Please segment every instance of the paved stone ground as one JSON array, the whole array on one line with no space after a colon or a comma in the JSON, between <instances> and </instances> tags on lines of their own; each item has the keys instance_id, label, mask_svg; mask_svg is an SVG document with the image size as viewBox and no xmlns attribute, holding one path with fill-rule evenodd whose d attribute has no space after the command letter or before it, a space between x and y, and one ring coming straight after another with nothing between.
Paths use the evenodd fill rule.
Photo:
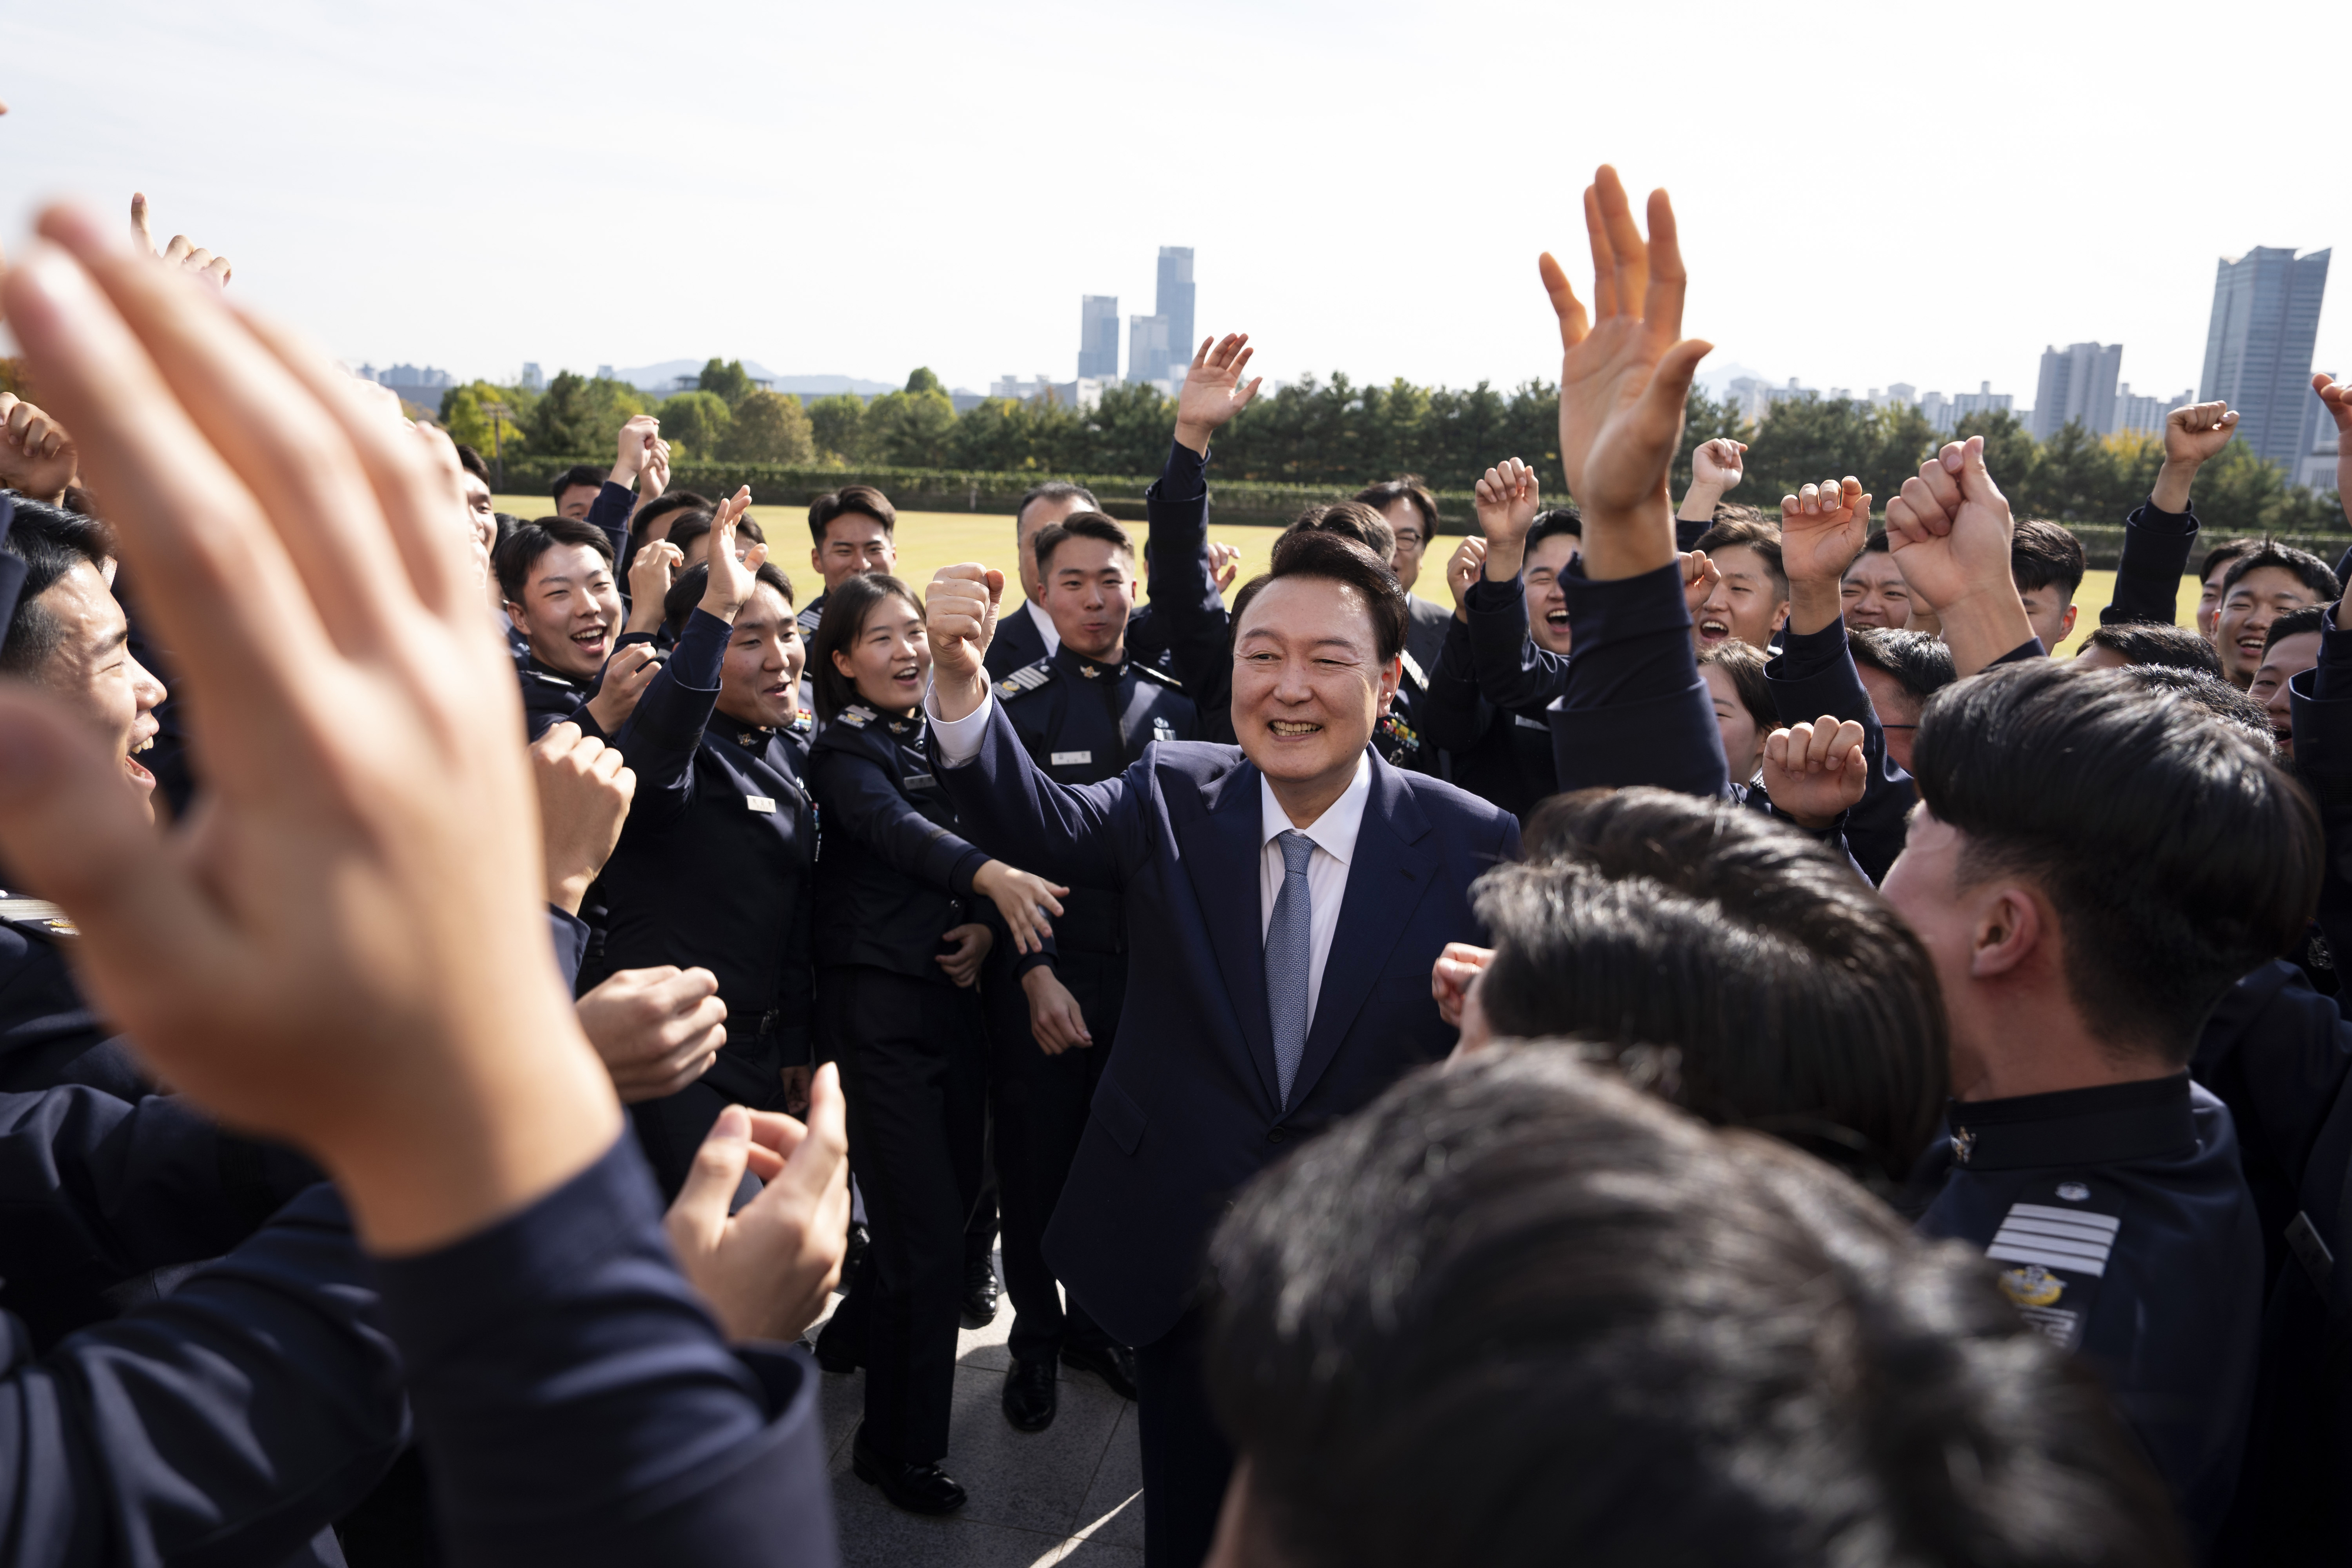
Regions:
<instances>
[{"instance_id":1,"label":"paved stone ground","mask_svg":"<svg viewBox=\"0 0 2352 1568\"><path fill-rule=\"evenodd\" d=\"M1135 1408L1090 1374L1064 1370L1056 1420L1042 1433L1019 1433L1004 1419L1000 1404L1013 1312L1008 1299L989 1328L961 1333L950 1448L942 1467L966 1487L970 1500L958 1514L939 1520L899 1511L851 1473L849 1447L864 1405L864 1375L819 1375L843 1563L849 1568L1040 1568L1050 1563L1079 1568L1141 1568L1143 1536Z\"/></svg>"}]
</instances>

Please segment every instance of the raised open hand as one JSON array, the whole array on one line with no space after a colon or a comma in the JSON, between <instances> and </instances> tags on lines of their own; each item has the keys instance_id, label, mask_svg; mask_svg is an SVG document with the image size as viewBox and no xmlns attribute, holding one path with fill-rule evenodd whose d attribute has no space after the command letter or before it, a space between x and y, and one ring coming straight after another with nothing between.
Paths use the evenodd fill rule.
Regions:
<instances>
[{"instance_id":1,"label":"raised open hand","mask_svg":"<svg viewBox=\"0 0 2352 1568\"><path fill-rule=\"evenodd\" d=\"M1681 437L1685 402L1698 363L1712 345L1679 337L1686 284L1671 204L1664 190L1653 192L1648 203L1649 239L1645 244L1614 169L1603 164L1583 199L1595 272L1593 315L1590 322L1559 263L1546 252L1538 267L1559 322L1564 351L1560 387L1560 446L1568 485L1584 514L1584 570L1596 580L1633 576L1665 566L1675 555L1667 480Z\"/></svg>"},{"instance_id":2,"label":"raised open hand","mask_svg":"<svg viewBox=\"0 0 2352 1568\"><path fill-rule=\"evenodd\" d=\"M0 304L49 404L73 433L161 641L172 648L208 785L202 807L160 835L112 757L67 711L19 683L0 683L0 857L75 917L77 975L167 1079L232 1123L300 1145L332 1173L372 1249L411 1252L446 1243L534 1200L599 1157L621 1131L620 1113L549 955L541 843L513 674L468 567L457 459L446 436L388 421L344 373L281 329L226 308L215 290L131 249L117 225L57 207L40 216L41 243L0 281Z\"/></svg>"},{"instance_id":3,"label":"raised open hand","mask_svg":"<svg viewBox=\"0 0 2352 1568\"><path fill-rule=\"evenodd\" d=\"M1693 452L1693 487L1708 489L1717 497L1738 486L1744 476L1744 455L1747 444L1727 437L1716 437L1699 444Z\"/></svg>"},{"instance_id":4,"label":"raised open hand","mask_svg":"<svg viewBox=\"0 0 2352 1568\"><path fill-rule=\"evenodd\" d=\"M1972 436L1964 444L1948 444L1906 484L1886 508L1889 551L1916 598L1935 608L1960 674L1971 674L2034 636L2011 577L2010 557L2013 524L2009 505L1985 466L1983 437Z\"/></svg>"},{"instance_id":5,"label":"raised open hand","mask_svg":"<svg viewBox=\"0 0 2352 1568\"><path fill-rule=\"evenodd\" d=\"M1843 481L1830 480L1804 486L1799 495L1786 496L1782 501L1781 544L1784 570L1792 585L1800 581L1836 583L1867 542L1872 497L1864 493L1859 480L1850 476Z\"/></svg>"},{"instance_id":6,"label":"raised open hand","mask_svg":"<svg viewBox=\"0 0 2352 1568\"><path fill-rule=\"evenodd\" d=\"M0 486L45 502L57 502L77 476L79 455L64 426L43 410L7 392L0 392Z\"/></svg>"},{"instance_id":7,"label":"raised open hand","mask_svg":"<svg viewBox=\"0 0 2352 1568\"><path fill-rule=\"evenodd\" d=\"M1813 831L1825 829L1842 813L1860 802L1868 786L1868 768L1864 748L1864 730L1860 723L1824 715L1816 720L1777 730L1767 738L1761 777L1774 811Z\"/></svg>"},{"instance_id":8,"label":"raised open hand","mask_svg":"<svg viewBox=\"0 0 2352 1568\"><path fill-rule=\"evenodd\" d=\"M739 526L751 504L748 486L743 486L732 496L722 499L714 510L708 548L709 579L698 607L730 624L755 591L757 573L769 557L765 542L752 543L739 560L736 549Z\"/></svg>"},{"instance_id":9,"label":"raised open hand","mask_svg":"<svg viewBox=\"0 0 2352 1568\"><path fill-rule=\"evenodd\" d=\"M166 247L159 250L153 242L147 200L142 193L133 193L131 204L131 223L133 243L145 254L156 256L167 265L189 272L225 288L234 270L227 259L193 244L184 235L174 235Z\"/></svg>"},{"instance_id":10,"label":"raised open hand","mask_svg":"<svg viewBox=\"0 0 2352 1568\"><path fill-rule=\"evenodd\" d=\"M926 596L926 629L932 657L933 696L940 717L950 720L965 717L979 707L987 692L983 659L995 628L1004 580L1003 573L974 562L941 568L935 575Z\"/></svg>"},{"instance_id":11,"label":"raised open hand","mask_svg":"<svg viewBox=\"0 0 2352 1568\"><path fill-rule=\"evenodd\" d=\"M1233 418L1255 397L1264 378L1242 379L1253 352L1246 334L1231 334L1222 340L1205 339L1192 361L1178 399L1176 438L1192 451L1205 453L1213 432Z\"/></svg>"}]
</instances>

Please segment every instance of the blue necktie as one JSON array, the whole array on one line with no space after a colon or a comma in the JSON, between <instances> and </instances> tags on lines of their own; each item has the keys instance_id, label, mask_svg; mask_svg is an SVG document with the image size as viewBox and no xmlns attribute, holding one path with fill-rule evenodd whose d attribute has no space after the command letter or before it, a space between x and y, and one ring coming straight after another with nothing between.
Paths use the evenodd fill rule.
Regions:
<instances>
[{"instance_id":1,"label":"blue necktie","mask_svg":"<svg viewBox=\"0 0 2352 1568\"><path fill-rule=\"evenodd\" d=\"M1276 838L1285 861L1285 876L1265 938L1264 960L1281 1105L1286 1107L1307 1040L1309 971L1311 965L1311 907L1307 867L1315 846L1312 839L1296 831L1285 831Z\"/></svg>"}]
</instances>

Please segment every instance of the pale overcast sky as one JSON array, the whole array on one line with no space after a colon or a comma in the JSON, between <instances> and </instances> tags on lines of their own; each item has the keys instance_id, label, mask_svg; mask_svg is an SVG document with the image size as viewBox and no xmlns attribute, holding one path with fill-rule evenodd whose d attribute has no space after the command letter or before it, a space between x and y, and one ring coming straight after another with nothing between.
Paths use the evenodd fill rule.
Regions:
<instances>
[{"instance_id":1,"label":"pale overcast sky","mask_svg":"<svg viewBox=\"0 0 2352 1568\"><path fill-rule=\"evenodd\" d=\"M408 361L488 377L724 353L783 371L899 380L919 362L975 390L1001 373L1073 374L1082 293L1116 293L1123 314L1150 311L1157 246L1196 247L1200 329L1255 333L1264 371L1464 384L1557 373L1557 342L1534 265L1549 246L1586 281L1579 193L1599 161L1675 193L1694 282L1685 329L1717 342L1717 359L1811 385L2007 391L2030 404L2043 344L2121 340L2123 378L2145 394L2195 383L2218 257L2263 244L2309 249L2352 239L2352 188L2336 147L2347 24L2335 4L1763 5L1228 0L1179 6L1072 0L868 5L676 0L667 5L100 0L0 4L0 243L19 246L37 201L62 192L120 208L135 185L154 200L161 235L180 228L234 258L236 288L353 362ZM2320 368L2352 371L2352 267L2336 267L2320 331Z\"/></svg>"}]
</instances>

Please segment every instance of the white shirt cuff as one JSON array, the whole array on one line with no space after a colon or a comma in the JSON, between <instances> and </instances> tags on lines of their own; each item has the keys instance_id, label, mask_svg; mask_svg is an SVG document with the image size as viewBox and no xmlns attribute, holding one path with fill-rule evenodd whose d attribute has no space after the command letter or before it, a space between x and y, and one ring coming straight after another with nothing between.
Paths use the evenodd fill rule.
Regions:
<instances>
[{"instance_id":1,"label":"white shirt cuff","mask_svg":"<svg viewBox=\"0 0 2352 1568\"><path fill-rule=\"evenodd\" d=\"M936 701L936 690L934 686L926 689L924 712L938 743L938 754L942 766L957 768L970 764L978 756L994 700L992 691L986 692L980 706L961 719L950 721L940 717Z\"/></svg>"}]
</instances>

